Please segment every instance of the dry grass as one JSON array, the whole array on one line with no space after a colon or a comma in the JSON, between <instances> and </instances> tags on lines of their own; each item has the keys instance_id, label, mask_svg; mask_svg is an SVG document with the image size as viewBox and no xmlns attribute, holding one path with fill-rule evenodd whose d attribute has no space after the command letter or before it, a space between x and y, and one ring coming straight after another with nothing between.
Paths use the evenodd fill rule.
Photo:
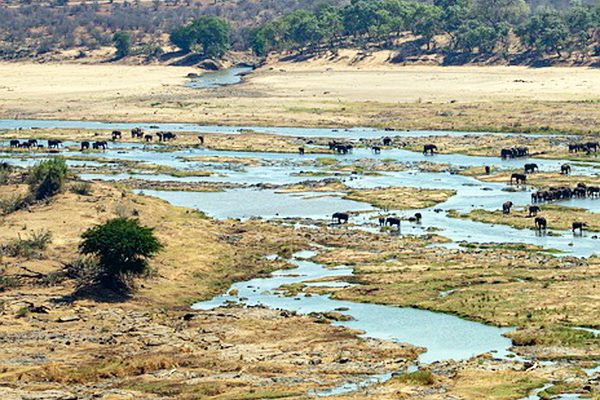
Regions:
<instances>
[{"instance_id":1,"label":"dry grass","mask_svg":"<svg viewBox=\"0 0 600 400\"><path fill-rule=\"evenodd\" d=\"M563 186L574 187L579 183L584 183L591 186L600 185L600 176L570 175L563 175L558 172L539 172L541 173L528 174L526 185L533 186L538 188L553 187L559 187ZM473 176L482 181L488 182L505 183L510 183L511 174L515 172L522 173L522 170L515 170L498 172L489 175L481 174L482 168L478 168L474 170L461 171L462 174Z\"/></svg>"},{"instance_id":2,"label":"dry grass","mask_svg":"<svg viewBox=\"0 0 600 400\"><path fill-rule=\"evenodd\" d=\"M457 192L450 190L441 190L425 189L405 187L393 187L389 188L366 190L354 190L349 192L345 197L347 199L369 203L376 207L388 210L417 209L427 208L446 201Z\"/></svg>"},{"instance_id":3,"label":"dry grass","mask_svg":"<svg viewBox=\"0 0 600 400\"><path fill-rule=\"evenodd\" d=\"M586 230L600 232L600 215L581 208L566 207L557 205L544 205L540 205L541 211L537 216L546 218L549 229L567 230L571 230L573 222L583 222L587 223ZM513 209L509 215L503 214L502 210L491 211L478 209L473 210L465 214L455 215L457 217L470 219L476 221L492 224L501 224L510 226L521 229L536 229L534 222L534 217L530 216L528 210L524 208L522 209Z\"/></svg>"}]
</instances>

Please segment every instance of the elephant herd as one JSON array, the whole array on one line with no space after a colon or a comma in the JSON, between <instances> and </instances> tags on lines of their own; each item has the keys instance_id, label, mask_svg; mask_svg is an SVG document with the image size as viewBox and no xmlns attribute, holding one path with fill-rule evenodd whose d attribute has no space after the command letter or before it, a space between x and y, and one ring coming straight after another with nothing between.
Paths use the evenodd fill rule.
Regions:
<instances>
[{"instance_id":1,"label":"elephant herd","mask_svg":"<svg viewBox=\"0 0 600 400\"><path fill-rule=\"evenodd\" d=\"M394 216L380 216L378 219L379 225L382 227L388 226L392 227L396 226L399 230L401 223L402 219L398 217ZM338 224L343 224L348 223L350 218L350 214L346 212L337 212L332 215L332 220ZM420 223L422 219L422 213L416 213L415 215L406 219L410 222L416 223Z\"/></svg>"},{"instance_id":2,"label":"elephant herd","mask_svg":"<svg viewBox=\"0 0 600 400\"><path fill-rule=\"evenodd\" d=\"M574 187L569 187L565 186L561 187L552 187L532 193L531 198L533 203L537 203L554 201L586 198L595 199L600 198L600 186L589 186L584 183L579 183Z\"/></svg>"},{"instance_id":3,"label":"elephant herd","mask_svg":"<svg viewBox=\"0 0 600 400\"><path fill-rule=\"evenodd\" d=\"M82 141L80 145L80 149L83 150L81 151L90 149L90 145L92 149L99 150L99 149L106 150L108 147L108 142L106 141L96 141L92 142L88 141Z\"/></svg>"},{"instance_id":4,"label":"elephant herd","mask_svg":"<svg viewBox=\"0 0 600 400\"><path fill-rule=\"evenodd\" d=\"M543 217L537 217L538 213L541 212L541 208L537 203L562 200L569 200L575 198L600 198L600 187L596 186L588 186L584 183L580 183L575 187L553 187L543 190L537 191L531 194L532 205L528 206L528 217L536 217L534 221L535 226L539 231L546 230L548 226L547 220ZM578 230L581 234L586 226L587 228L587 223L583 222L573 222L572 230L575 234ZM510 214L513 204L510 200L502 204L502 212L506 215Z\"/></svg>"},{"instance_id":5,"label":"elephant herd","mask_svg":"<svg viewBox=\"0 0 600 400\"><path fill-rule=\"evenodd\" d=\"M142 128L136 127L131 130L131 139L143 139L147 142L153 141L154 136L151 134L146 134ZM177 135L172 132L159 131L155 133L156 136L159 142L164 142L174 140L177 138ZM199 140L203 143L204 139L202 136L198 136ZM119 133L119 138L121 137L119 131L115 131L113 133L113 139L115 139L114 134L117 132Z\"/></svg>"},{"instance_id":6,"label":"elephant herd","mask_svg":"<svg viewBox=\"0 0 600 400\"><path fill-rule=\"evenodd\" d=\"M538 231L543 231L547 230L548 226L548 223L545 217L536 217L534 221L535 226ZM579 234L583 234L584 228L588 226L587 223L583 222L574 222L573 221L572 226L571 231L575 234L578 230Z\"/></svg>"},{"instance_id":7,"label":"elephant herd","mask_svg":"<svg viewBox=\"0 0 600 400\"><path fill-rule=\"evenodd\" d=\"M34 139L30 139L21 141L16 139L11 139L8 145L12 148L33 149L41 149L45 147L41 142L41 140ZM60 140L49 139L47 142L47 147L50 149L58 149L63 142Z\"/></svg>"},{"instance_id":8,"label":"elephant herd","mask_svg":"<svg viewBox=\"0 0 600 400\"><path fill-rule=\"evenodd\" d=\"M82 141L80 145L80 150L97 149L106 150L108 147L108 142L104 140L100 141ZM137 139L135 138L143 139L147 142L153 141L154 136L151 134L145 134L141 128L137 127L131 130L131 138ZM174 140L177 138L177 135L171 132L166 132L160 131L155 133L156 137L157 137L159 142L164 142ZM122 138L123 134L122 131L114 130L111 135L113 141L117 140ZM201 136L198 136L199 140L203 143L205 139Z\"/></svg>"},{"instance_id":9,"label":"elephant herd","mask_svg":"<svg viewBox=\"0 0 600 400\"><path fill-rule=\"evenodd\" d=\"M585 143L579 143L569 144L569 152L574 153L580 152L582 151L588 153L586 154L590 154L593 152L597 152L600 146L600 143L596 142L587 142Z\"/></svg>"},{"instance_id":10,"label":"elephant herd","mask_svg":"<svg viewBox=\"0 0 600 400\"><path fill-rule=\"evenodd\" d=\"M529 156L529 149L526 147L516 147L512 148L508 148L502 149L500 154L501 158L506 159L525 157Z\"/></svg>"},{"instance_id":11,"label":"elephant herd","mask_svg":"<svg viewBox=\"0 0 600 400\"><path fill-rule=\"evenodd\" d=\"M351 153L354 147L352 144L348 143L334 141L330 141L328 144L329 149L333 151L338 154L346 154Z\"/></svg>"}]
</instances>

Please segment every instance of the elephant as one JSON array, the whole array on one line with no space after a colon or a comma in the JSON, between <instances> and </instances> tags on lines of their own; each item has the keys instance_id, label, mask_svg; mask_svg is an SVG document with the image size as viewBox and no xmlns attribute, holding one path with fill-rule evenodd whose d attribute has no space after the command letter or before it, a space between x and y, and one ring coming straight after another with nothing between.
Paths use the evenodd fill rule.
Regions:
<instances>
[{"instance_id":1,"label":"elephant","mask_svg":"<svg viewBox=\"0 0 600 400\"><path fill-rule=\"evenodd\" d=\"M387 218L386 219L386 225L389 225L390 227L397 226L398 229L400 229L401 221L401 219L396 217L389 217Z\"/></svg>"},{"instance_id":2,"label":"elephant","mask_svg":"<svg viewBox=\"0 0 600 400\"><path fill-rule=\"evenodd\" d=\"M536 217L534 223L535 221L535 225L538 230L539 231L546 230L547 228L547 221L545 218L541 217Z\"/></svg>"},{"instance_id":3,"label":"elephant","mask_svg":"<svg viewBox=\"0 0 600 400\"><path fill-rule=\"evenodd\" d=\"M518 184L522 184L526 182L527 178L526 174L514 173L511 176L510 183L512 184L514 180Z\"/></svg>"},{"instance_id":4,"label":"elephant","mask_svg":"<svg viewBox=\"0 0 600 400\"><path fill-rule=\"evenodd\" d=\"M507 201L502 205L503 213L504 214L510 214L511 209L513 206L513 202L509 201Z\"/></svg>"},{"instance_id":5,"label":"elephant","mask_svg":"<svg viewBox=\"0 0 600 400\"><path fill-rule=\"evenodd\" d=\"M436 151L437 153L438 148L437 146L432 144L428 144L423 147L423 154L431 154L431 155L435 154Z\"/></svg>"},{"instance_id":6,"label":"elephant","mask_svg":"<svg viewBox=\"0 0 600 400\"><path fill-rule=\"evenodd\" d=\"M572 225L572 232L575 233L577 229L578 231L579 229L580 234L583 234L584 227L587 227L587 223L581 222L573 222Z\"/></svg>"},{"instance_id":7,"label":"elephant","mask_svg":"<svg viewBox=\"0 0 600 400\"><path fill-rule=\"evenodd\" d=\"M529 215L529 217L536 216L541 210L542 209L538 206L534 205L528 207Z\"/></svg>"},{"instance_id":8,"label":"elephant","mask_svg":"<svg viewBox=\"0 0 600 400\"><path fill-rule=\"evenodd\" d=\"M524 168L524 172L525 174L532 173L540 170L537 164L533 163L530 164L525 164Z\"/></svg>"},{"instance_id":9,"label":"elephant","mask_svg":"<svg viewBox=\"0 0 600 400\"><path fill-rule=\"evenodd\" d=\"M336 212L338 213L334 213L332 217L332 220L337 220L337 223L340 224L344 223L348 223L349 219L349 215L348 213L340 212Z\"/></svg>"}]
</instances>

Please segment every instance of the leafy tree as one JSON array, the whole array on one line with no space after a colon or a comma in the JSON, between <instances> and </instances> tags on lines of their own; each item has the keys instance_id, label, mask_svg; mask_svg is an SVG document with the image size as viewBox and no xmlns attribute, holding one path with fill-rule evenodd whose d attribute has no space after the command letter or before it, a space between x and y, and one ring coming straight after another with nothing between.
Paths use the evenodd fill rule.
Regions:
<instances>
[{"instance_id":1,"label":"leafy tree","mask_svg":"<svg viewBox=\"0 0 600 400\"><path fill-rule=\"evenodd\" d=\"M441 25L441 29L453 37L455 32L460 28L464 29L464 25L472 13L472 6L473 8L472 0L434 0L434 5L438 7L442 10Z\"/></svg>"},{"instance_id":2,"label":"leafy tree","mask_svg":"<svg viewBox=\"0 0 600 400\"><path fill-rule=\"evenodd\" d=\"M28 180L30 191L35 200L45 200L59 193L62 189L67 175L68 169L65 160L62 158L53 158L48 160L42 161L36 164L31 168Z\"/></svg>"},{"instance_id":3,"label":"leafy tree","mask_svg":"<svg viewBox=\"0 0 600 400\"><path fill-rule=\"evenodd\" d=\"M481 52L485 53L493 51L497 43L498 43L499 35L495 28L478 20L468 20L457 29L455 37L455 48L471 52L476 48Z\"/></svg>"},{"instance_id":4,"label":"leafy tree","mask_svg":"<svg viewBox=\"0 0 600 400\"><path fill-rule=\"evenodd\" d=\"M190 26L181 26L172 31L169 36L170 42L185 52L190 52L192 46L194 42L194 37Z\"/></svg>"},{"instance_id":5,"label":"leafy tree","mask_svg":"<svg viewBox=\"0 0 600 400\"><path fill-rule=\"evenodd\" d=\"M426 41L428 50L434 37L434 36L441 33L441 24L442 10L436 6L427 4L417 3L411 16L410 17L410 28L413 34L420 36Z\"/></svg>"},{"instance_id":6,"label":"leafy tree","mask_svg":"<svg viewBox=\"0 0 600 400\"><path fill-rule=\"evenodd\" d=\"M116 57L121 58L125 57L129 55L131 51L131 37L129 33L125 31L120 31L115 33L113 37L113 42L115 46L116 50Z\"/></svg>"},{"instance_id":7,"label":"leafy tree","mask_svg":"<svg viewBox=\"0 0 600 400\"><path fill-rule=\"evenodd\" d=\"M526 0L474 0L473 9L474 14L484 21L491 24L496 27L503 23L516 24L522 21L525 16L529 13L529 7L525 1Z\"/></svg>"},{"instance_id":8,"label":"leafy tree","mask_svg":"<svg viewBox=\"0 0 600 400\"><path fill-rule=\"evenodd\" d=\"M575 2L572 7L567 10L564 17L573 41L572 47L576 48L581 51L583 56L585 56L587 52L587 48L592 37L594 25L594 12L592 8L584 5L580 2Z\"/></svg>"},{"instance_id":9,"label":"leafy tree","mask_svg":"<svg viewBox=\"0 0 600 400\"><path fill-rule=\"evenodd\" d=\"M332 42L340 35L342 34L344 26L342 17L336 8L330 5L322 4L315 9L315 15L317 19L318 27L322 40Z\"/></svg>"},{"instance_id":10,"label":"leafy tree","mask_svg":"<svg viewBox=\"0 0 600 400\"><path fill-rule=\"evenodd\" d=\"M156 238L152 229L141 225L137 219L121 218L116 218L91 228L82 234L82 242L79 247L81 254L91 255L97 258L99 270L95 278L98 282L107 287L118 287L124 284L128 275L140 275L147 271L148 260L162 249L162 245Z\"/></svg>"},{"instance_id":11,"label":"leafy tree","mask_svg":"<svg viewBox=\"0 0 600 400\"><path fill-rule=\"evenodd\" d=\"M389 14L389 25L390 31L398 35L403 31L408 30L408 18L414 11L413 3L402 0L385 0L382 6Z\"/></svg>"},{"instance_id":12,"label":"leafy tree","mask_svg":"<svg viewBox=\"0 0 600 400\"><path fill-rule=\"evenodd\" d=\"M218 17L203 16L194 20L189 24L185 26L177 28L170 33L170 41L176 46L187 52L191 51L193 47L198 46L200 51L205 55L209 57L221 57L229 49L231 44L230 31L230 26L228 22Z\"/></svg>"},{"instance_id":13,"label":"leafy tree","mask_svg":"<svg viewBox=\"0 0 600 400\"><path fill-rule=\"evenodd\" d=\"M286 48L287 43L284 43L284 36L287 28L282 19L277 19L266 24L259 28L250 31L250 36L249 41L251 49L258 55L266 55L267 53L275 48L281 49Z\"/></svg>"},{"instance_id":14,"label":"leafy tree","mask_svg":"<svg viewBox=\"0 0 600 400\"><path fill-rule=\"evenodd\" d=\"M357 0L352 0L351 4L345 7L342 11L344 27L347 33L356 36L360 36L368 33L373 27L377 25L380 20L381 16L378 12L378 7L379 1Z\"/></svg>"},{"instance_id":15,"label":"leafy tree","mask_svg":"<svg viewBox=\"0 0 600 400\"><path fill-rule=\"evenodd\" d=\"M286 32L283 34L286 40L299 46L303 46L312 43L316 43L323 37L319 27L318 20L314 14L306 10L299 10L285 16L285 23L287 26Z\"/></svg>"},{"instance_id":16,"label":"leafy tree","mask_svg":"<svg viewBox=\"0 0 600 400\"><path fill-rule=\"evenodd\" d=\"M249 47L256 55L261 56L265 56L268 52L268 41L265 32L265 27L251 29L248 34L249 38L248 39Z\"/></svg>"},{"instance_id":17,"label":"leafy tree","mask_svg":"<svg viewBox=\"0 0 600 400\"><path fill-rule=\"evenodd\" d=\"M529 46L534 48L539 52L549 51L556 52L559 57L561 57L561 50L567 42L569 35L569 31L567 25L562 16L558 11L551 9L542 9L536 13L524 24L519 28L518 33L524 43Z\"/></svg>"}]
</instances>

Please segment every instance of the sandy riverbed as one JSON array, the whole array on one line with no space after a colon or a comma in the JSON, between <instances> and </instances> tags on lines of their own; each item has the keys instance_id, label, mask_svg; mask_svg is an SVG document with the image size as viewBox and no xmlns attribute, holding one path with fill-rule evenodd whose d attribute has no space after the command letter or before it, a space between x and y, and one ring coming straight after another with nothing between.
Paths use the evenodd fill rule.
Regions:
<instances>
[{"instance_id":1,"label":"sandy riverbed","mask_svg":"<svg viewBox=\"0 0 600 400\"><path fill-rule=\"evenodd\" d=\"M435 66L401 66L385 63L381 55L356 64L348 60L327 63L321 60L299 63L272 63L258 70L240 85L207 90L195 90L183 87L187 74L199 70L185 67L102 65L0 63L0 118L80 119L122 121L168 121L208 123L308 126L329 125L374 125L413 129L506 129L519 131L570 130L585 132L593 130L600 120L600 111L595 103L600 92L600 71L589 68L533 68L498 66L439 67Z\"/></svg>"}]
</instances>

